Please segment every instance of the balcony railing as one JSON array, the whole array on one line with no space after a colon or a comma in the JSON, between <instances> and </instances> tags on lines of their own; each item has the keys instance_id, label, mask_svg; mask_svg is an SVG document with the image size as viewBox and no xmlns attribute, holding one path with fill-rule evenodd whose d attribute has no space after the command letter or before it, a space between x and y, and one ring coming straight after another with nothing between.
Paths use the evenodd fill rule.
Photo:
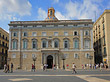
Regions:
<instances>
[{"instance_id":1,"label":"balcony railing","mask_svg":"<svg viewBox=\"0 0 110 82\"><path fill-rule=\"evenodd\" d=\"M61 49L57 48L41 48L41 51L59 51Z\"/></svg>"}]
</instances>

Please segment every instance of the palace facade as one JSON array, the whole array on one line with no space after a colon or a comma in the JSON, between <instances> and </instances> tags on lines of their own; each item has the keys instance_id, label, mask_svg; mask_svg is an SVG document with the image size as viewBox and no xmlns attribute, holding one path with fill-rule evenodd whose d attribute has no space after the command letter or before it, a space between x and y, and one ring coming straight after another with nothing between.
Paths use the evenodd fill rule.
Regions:
<instances>
[{"instance_id":1,"label":"palace facade","mask_svg":"<svg viewBox=\"0 0 110 82\"><path fill-rule=\"evenodd\" d=\"M110 67L110 42L109 44L110 40L110 35L109 37L110 29L110 10L105 10L103 13L94 24L93 27L93 32L94 40L93 38L94 42L94 46L95 54L94 52L95 58L95 63L99 63L102 62L107 63Z\"/></svg>"},{"instance_id":2,"label":"palace facade","mask_svg":"<svg viewBox=\"0 0 110 82\"><path fill-rule=\"evenodd\" d=\"M43 64L47 63L48 64L48 68L52 68L53 65L55 65L57 69L61 69L68 64L69 65L69 69L71 69L73 61L79 69L82 67L82 63L83 65L88 64L94 64L94 58L93 39L93 23L91 19L72 20L58 20L55 16L55 12L54 8L49 8L48 10L48 14L46 19L42 21L11 21L9 25L10 26L9 33L9 54L8 59L10 64L12 62L14 65L14 69L18 68L30 70L33 63L34 63L33 58L34 57L36 57L37 58L35 62L36 69L41 69L43 65Z\"/></svg>"},{"instance_id":3,"label":"palace facade","mask_svg":"<svg viewBox=\"0 0 110 82\"><path fill-rule=\"evenodd\" d=\"M4 30L1 28L0 29L0 69L3 69L4 68L4 64L7 64L8 51L9 39L9 33Z\"/></svg>"}]
</instances>

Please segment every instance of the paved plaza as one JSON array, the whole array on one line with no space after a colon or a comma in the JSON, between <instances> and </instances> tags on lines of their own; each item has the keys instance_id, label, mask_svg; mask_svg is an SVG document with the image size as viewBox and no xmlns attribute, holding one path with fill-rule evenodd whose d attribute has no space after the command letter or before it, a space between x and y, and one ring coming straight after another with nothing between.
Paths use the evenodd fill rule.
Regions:
<instances>
[{"instance_id":1,"label":"paved plaza","mask_svg":"<svg viewBox=\"0 0 110 82\"><path fill-rule=\"evenodd\" d=\"M0 70L0 82L110 82L110 70L105 70L101 71L97 70L77 70L77 74L72 74L72 71L70 70L48 70L46 71L38 70L35 72L25 71L21 70L17 70L12 73L4 73L3 70Z\"/></svg>"}]
</instances>

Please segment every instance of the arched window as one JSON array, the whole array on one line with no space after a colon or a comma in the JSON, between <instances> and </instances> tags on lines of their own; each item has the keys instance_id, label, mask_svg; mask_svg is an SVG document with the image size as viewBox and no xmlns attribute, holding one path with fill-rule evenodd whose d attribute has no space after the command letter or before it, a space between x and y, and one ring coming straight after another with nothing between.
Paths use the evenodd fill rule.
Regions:
<instances>
[{"instance_id":1,"label":"arched window","mask_svg":"<svg viewBox=\"0 0 110 82\"><path fill-rule=\"evenodd\" d=\"M74 43L74 48L77 49L79 48L79 40L78 39L74 39L73 41Z\"/></svg>"},{"instance_id":2,"label":"arched window","mask_svg":"<svg viewBox=\"0 0 110 82\"><path fill-rule=\"evenodd\" d=\"M23 49L27 49L28 42L25 38L23 41Z\"/></svg>"},{"instance_id":3,"label":"arched window","mask_svg":"<svg viewBox=\"0 0 110 82\"><path fill-rule=\"evenodd\" d=\"M54 42L54 47L57 48L59 47L59 42L60 41L56 40Z\"/></svg>"},{"instance_id":4,"label":"arched window","mask_svg":"<svg viewBox=\"0 0 110 82\"><path fill-rule=\"evenodd\" d=\"M36 49L37 47L37 40L35 39L33 40L32 41L32 49Z\"/></svg>"},{"instance_id":5,"label":"arched window","mask_svg":"<svg viewBox=\"0 0 110 82\"><path fill-rule=\"evenodd\" d=\"M42 48L46 48L47 46L47 41L46 40L42 40Z\"/></svg>"},{"instance_id":6,"label":"arched window","mask_svg":"<svg viewBox=\"0 0 110 82\"><path fill-rule=\"evenodd\" d=\"M90 40L89 39L85 39L84 42L84 47L85 49L89 49L90 47Z\"/></svg>"},{"instance_id":7,"label":"arched window","mask_svg":"<svg viewBox=\"0 0 110 82\"><path fill-rule=\"evenodd\" d=\"M67 40L64 40L64 48L69 48L69 40L65 39Z\"/></svg>"},{"instance_id":8,"label":"arched window","mask_svg":"<svg viewBox=\"0 0 110 82\"><path fill-rule=\"evenodd\" d=\"M12 49L17 49L17 40L13 40L12 43Z\"/></svg>"}]
</instances>

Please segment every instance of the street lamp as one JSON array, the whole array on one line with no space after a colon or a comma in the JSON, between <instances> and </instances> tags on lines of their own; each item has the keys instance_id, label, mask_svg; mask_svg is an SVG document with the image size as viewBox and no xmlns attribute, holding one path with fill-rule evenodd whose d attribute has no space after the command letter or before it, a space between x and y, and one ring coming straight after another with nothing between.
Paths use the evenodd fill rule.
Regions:
<instances>
[{"instance_id":1,"label":"street lamp","mask_svg":"<svg viewBox=\"0 0 110 82\"><path fill-rule=\"evenodd\" d=\"M64 61L66 58L66 56L64 55L62 55L63 65L63 69L65 69L65 65Z\"/></svg>"},{"instance_id":2,"label":"street lamp","mask_svg":"<svg viewBox=\"0 0 110 82\"><path fill-rule=\"evenodd\" d=\"M34 73L35 71L35 62L37 58L38 57L33 56L32 58L34 62Z\"/></svg>"}]
</instances>

